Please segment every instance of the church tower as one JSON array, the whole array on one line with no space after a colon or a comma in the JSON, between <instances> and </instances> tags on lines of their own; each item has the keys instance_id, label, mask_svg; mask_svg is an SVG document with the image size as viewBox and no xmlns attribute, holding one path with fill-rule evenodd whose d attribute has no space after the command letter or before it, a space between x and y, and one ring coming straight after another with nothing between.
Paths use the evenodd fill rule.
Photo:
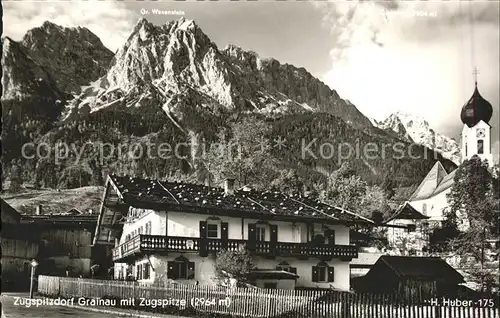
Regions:
<instances>
[{"instance_id":1,"label":"church tower","mask_svg":"<svg viewBox=\"0 0 500 318\"><path fill-rule=\"evenodd\" d=\"M475 155L487 160L489 164L492 164L493 160L491 145L491 127L489 123L493 113L492 105L480 95L477 85L477 79L475 85L475 89L472 96L462 108L460 116L463 123L461 153L462 161L469 159Z\"/></svg>"}]
</instances>

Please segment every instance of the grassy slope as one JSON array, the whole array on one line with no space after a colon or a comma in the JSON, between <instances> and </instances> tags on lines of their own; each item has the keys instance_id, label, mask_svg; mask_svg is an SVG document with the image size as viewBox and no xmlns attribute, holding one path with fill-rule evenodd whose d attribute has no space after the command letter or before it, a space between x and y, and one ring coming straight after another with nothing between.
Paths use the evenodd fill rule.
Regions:
<instances>
[{"instance_id":1,"label":"grassy slope","mask_svg":"<svg viewBox=\"0 0 500 318\"><path fill-rule=\"evenodd\" d=\"M83 212L87 212L91 208L94 214L98 213L101 197L104 190L104 187L89 186L80 188L59 190L48 189L24 189L19 193L13 193L5 192L0 195L6 202L22 214L34 214L38 205L42 205L43 214L47 214L51 213L56 214L63 213L73 208L77 209Z\"/></svg>"}]
</instances>

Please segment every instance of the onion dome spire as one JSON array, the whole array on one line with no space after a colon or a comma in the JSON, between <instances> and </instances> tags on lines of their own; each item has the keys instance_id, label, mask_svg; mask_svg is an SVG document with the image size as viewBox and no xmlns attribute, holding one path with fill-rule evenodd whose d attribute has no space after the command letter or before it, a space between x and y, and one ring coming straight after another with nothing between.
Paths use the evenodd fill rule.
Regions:
<instances>
[{"instance_id":1,"label":"onion dome spire","mask_svg":"<svg viewBox=\"0 0 500 318\"><path fill-rule=\"evenodd\" d=\"M475 81L475 89L470 99L465 104L462 108L460 116L463 123L467 125L468 127L472 127L482 120L487 124L491 118L493 113L493 109L491 104L480 95L477 85L477 69L474 69L474 75L476 76Z\"/></svg>"}]
</instances>

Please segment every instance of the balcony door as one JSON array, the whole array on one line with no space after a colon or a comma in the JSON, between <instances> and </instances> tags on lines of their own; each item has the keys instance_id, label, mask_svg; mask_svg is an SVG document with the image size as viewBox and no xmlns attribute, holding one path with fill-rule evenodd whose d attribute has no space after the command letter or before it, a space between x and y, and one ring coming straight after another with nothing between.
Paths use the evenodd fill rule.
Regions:
<instances>
[{"instance_id":1,"label":"balcony door","mask_svg":"<svg viewBox=\"0 0 500 318\"><path fill-rule=\"evenodd\" d=\"M302 235L301 226L299 225L293 225L292 228L292 239L294 243L301 243L302 241Z\"/></svg>"},{"instance_id":2,"label":"balcony door","mask_svg":"<svg viewBox=\"0 0 500 318\"><path fill-rule=\"evenodd\" d=\"M267 225L263 224L259 224L256 226L255 233L255 238L256 242L265 242L266 240L266 232Z\"/></svg>"}]
</instances>

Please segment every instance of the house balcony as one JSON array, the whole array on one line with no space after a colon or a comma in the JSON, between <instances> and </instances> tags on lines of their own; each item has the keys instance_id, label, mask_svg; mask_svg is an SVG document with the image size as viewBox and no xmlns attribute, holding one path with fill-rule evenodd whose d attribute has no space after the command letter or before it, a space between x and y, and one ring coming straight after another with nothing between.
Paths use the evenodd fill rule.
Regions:
<instances>
[{"instance_id":1,"label":"house balcony","mask_svg":"<svg viewBox=\"0 0 500 318\"><path fill-rule=\"evenodd\" d=\"M185 237L162 236L158 235L138 235L113 249L113 261L118 262L126 262L140 255L149 254L165 254L169 252L191 252L198 253L202 256L207 256L211 253L217 252L223 249L230 250L237 250L242 247L247 248L252 254L267 257L273 257L277 256L288 257L295 257L299 259L316 258L323 260L330 260L334 258L338 258L344 261L349 261L353 258L358 258L358 247L351 245L338 245L303 243L273 242L251 242L247 240L236 240L208 239Z\"/></svg>"}]
</instances>

